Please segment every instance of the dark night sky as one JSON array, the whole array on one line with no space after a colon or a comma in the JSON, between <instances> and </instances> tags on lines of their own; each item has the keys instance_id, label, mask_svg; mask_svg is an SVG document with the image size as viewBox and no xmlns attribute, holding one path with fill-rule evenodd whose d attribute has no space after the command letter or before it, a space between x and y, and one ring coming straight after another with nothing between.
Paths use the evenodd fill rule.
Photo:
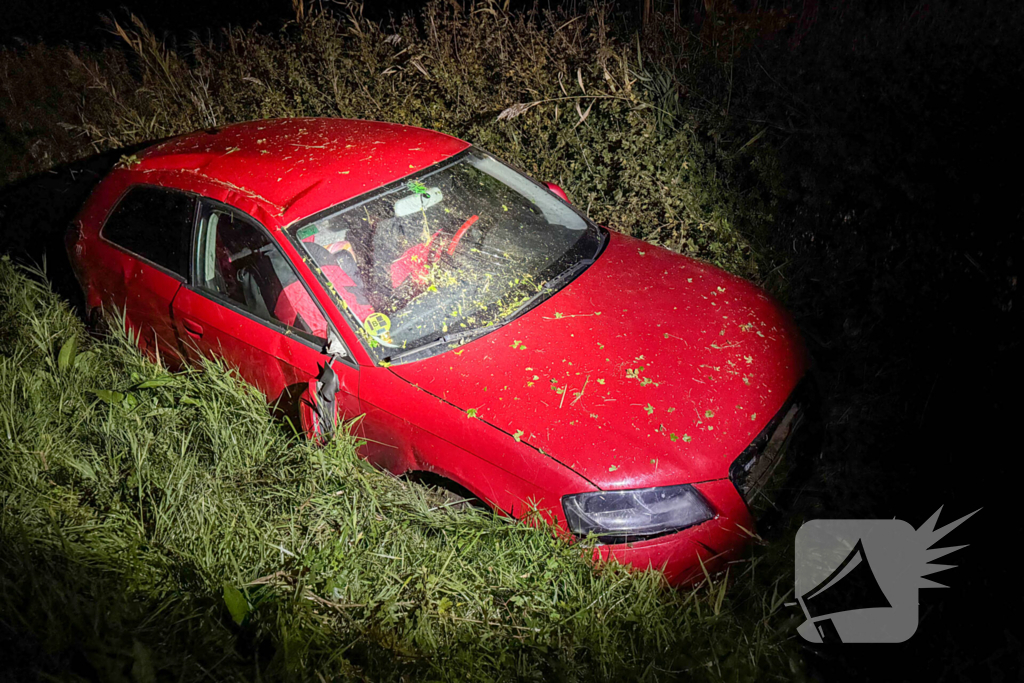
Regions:
<instances>
[{"instance_id":1,"label":"dark night sky","mask_svg":"<svg viewBox=\"0 0 1024 683\"><path fill-rule=\"evenodd\" d=\"M192 31L204 35L209 31L230 25L249 26L259 22L270 30L295 17L290 0L12 0L6 3L0 27L0 44L11 44L19 39L34 42L39 39L49 43L76 42L95 43L104 41L108 36L104 30L101 15L113 13L122 16L127 9L139 16L158 33L166 32L180 39L187 38ZM425 0L371 0L364 3L364 16L376 20L385 20L391 15L400 15L425 4ZM533 0L514 0L510 6L533 6ZM559 5L561 0L540 0L541 7ZM333 5L341 11L346 11L339 5ZM324 6L330 8L332 3L325 2Z\"/></svg>"},{"instance_id":2,"label":"dark night sky","mask_svg":"<svg viewBox=\"0 0 1024 683\"><path fill-rule=\"evenodd\" d=\"M258 22L269 28L274 28L295 16L289 0L15 0L5 4L3 20L0 24L0 43L9 44L18 38L33 42L40 38L47 42L95 42L104 40L101 15L113 13L123 15L125 8L138 15L159 32L168 32L180 38L187 37L190 32L205 34L206 30L232 25L249 26ZM422 0L399 0L387 2L373 1L365 3L365 15L375 19L386 19L389 13L399 14L423 4Z\"/></svg>"},{"instance_id":3,"label":"dark night sky","mask_svg":"<svg viewBox=\"0 0 1024 683\"><path fill-rule=\"evenodd\" d=\"M272 26L293 16L290 3L285 0L149 0L127 3L123 0L37 0L31 1L15 0L7 4L4 19L0 24L0 41L7 44L18 38L33 42L40 38L51 43L71 41L93 43L104 39L101 16L112 12L123 14L125 5L143 18L150 26L182 36L194 31L231 24L248 26L258 21L266 25Z\"/></svg>"}]
</instances>

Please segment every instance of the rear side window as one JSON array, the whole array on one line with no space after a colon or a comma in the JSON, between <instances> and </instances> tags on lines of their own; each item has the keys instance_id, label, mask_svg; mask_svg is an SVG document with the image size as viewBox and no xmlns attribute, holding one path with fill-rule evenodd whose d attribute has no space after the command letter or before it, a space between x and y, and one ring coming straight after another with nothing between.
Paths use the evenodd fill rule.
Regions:
<instances>
[{"instance_id":1,"label":"rear side window","mask_svg":"<svg viewBox=\"0 0 1024 683\"><path fill-rule=\"evenodd\" d=\"M191 236L195 213L196 199L180 192L149 186L135 186L123 197L103 227L102 236L120 247L187 279L190 258Z\"/></svg>"}]
</instances>

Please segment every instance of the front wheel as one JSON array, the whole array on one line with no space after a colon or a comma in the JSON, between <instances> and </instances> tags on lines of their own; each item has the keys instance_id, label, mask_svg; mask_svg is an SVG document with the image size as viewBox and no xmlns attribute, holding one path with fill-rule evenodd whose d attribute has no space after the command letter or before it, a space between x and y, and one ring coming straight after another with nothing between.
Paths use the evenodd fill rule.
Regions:
<instances>
[{"instance_id":1,"label":"front wheel","mask_svg":"<svg viewBox=\"0 0 1024 683\"><path fill-rule=\"evenodd\" d=\"M85 322L87 330L93 337L104 337L108 336L110 329L109 322L103 312L102 307L96 306L88 311Z\"/></svg>"}]
</instances>

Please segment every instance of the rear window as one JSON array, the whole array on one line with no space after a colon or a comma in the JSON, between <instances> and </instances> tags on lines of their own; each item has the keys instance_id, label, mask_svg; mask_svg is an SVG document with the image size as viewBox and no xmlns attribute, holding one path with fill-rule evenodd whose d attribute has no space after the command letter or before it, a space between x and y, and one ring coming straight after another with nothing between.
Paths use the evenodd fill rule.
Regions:
<instances>
[{"instance_id":1,"label":"rear window","mask_svg":"<svg viewBox=\"0 0 1024 683\"><path fill-rule=\"evenodd\" d=\"M192 229L195 215L195 198L180 192L149 186L134 186L120 201L102 229L102 237L126 250L183 277L188 278Z\"/></svg>"}]
</instances>

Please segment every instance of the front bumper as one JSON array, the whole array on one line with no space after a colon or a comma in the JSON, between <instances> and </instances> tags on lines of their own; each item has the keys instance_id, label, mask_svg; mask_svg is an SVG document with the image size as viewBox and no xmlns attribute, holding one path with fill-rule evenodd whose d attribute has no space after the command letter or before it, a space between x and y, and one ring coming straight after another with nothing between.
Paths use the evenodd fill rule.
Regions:
<instances>
[{"instance_id":1,"label":"front bumper","mask_svg":"<svg viewBox=\"0 0 1024 683\"><path fill-rule=\"evenodd\" d=\"M613 560L642 569L661 569L670 585L684 585L697 582L707 574L715 574L741 558L744 549L755 534L756 522L763 510L774 507L773 499L775 493L792 468L784 465L786 454L796 434L811 417L815 403L813 388L806 379L797 387L783 406L763 430L731 465L728 478L694 485L718 513L714 519L682 531L653 539L626 544L598 546L594 551L595 560Z\"/></svg>"},{"instance_id":2,"label":"front bumper","mask_svg":"<svg viewBox=\"0 0 1024 683\"><path fill-rule=\"evenodd\" d=\"M723 479L694 485L718 513L713 519L682 531L652 539L633 543L597 546L594 550L594 559L603 561L612 560L641 569L662 570L670 585L686 585L703 579L705 568L710 575L723 570L731 563L739 559L754 531L754 520L735 486L727 479Z\"/></svg>"},{"instance_id":3,"label":"front bumper","mask_svg":"<svg viewBox=\"0 0 1024 683\"><path fill-rule=\"evenodd\" d=\"M805 423L812 421L811 414L815 405L813 388L809 380L805 379L796 388L781 408L752 442L732 463L729 470L729 478L752 511L755 518L760 518L760 512L775 507L775 495L792 468L792 458L787 462L786 454L797 434L806 430Z\"/></svg>"}]
</instances>

